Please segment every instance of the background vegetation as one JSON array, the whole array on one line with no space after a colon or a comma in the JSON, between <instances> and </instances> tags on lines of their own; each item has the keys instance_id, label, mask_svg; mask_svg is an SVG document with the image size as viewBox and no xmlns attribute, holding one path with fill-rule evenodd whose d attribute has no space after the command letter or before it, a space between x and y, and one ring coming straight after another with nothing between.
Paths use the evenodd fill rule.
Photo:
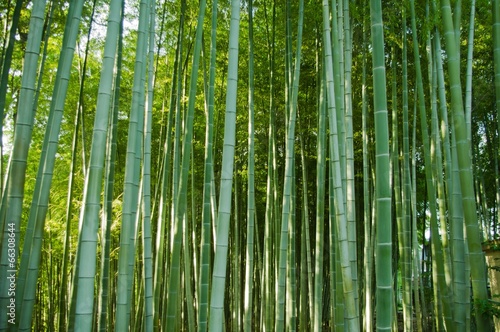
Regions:
<instances>
[{"instance_id":1,"label":"background vegetation","mask_svg":"<svg viewBox=\"0 0 500 332\"><path fill-rule=\"evenodd\" d=\"M6 0L0 1L0 65L1 173L0 330L153 330L157 331L200 330L262 331L303 330L385 330L490 331L497 298L489 284L483 246L495 247L499 232L500 180L500 5L497 0L386 1L374 0L199 0L84 1ZM14 270L16 277L14 290L7 279ZM7 306L15 300L14 317Z\"/></svg>"}]
</instances>

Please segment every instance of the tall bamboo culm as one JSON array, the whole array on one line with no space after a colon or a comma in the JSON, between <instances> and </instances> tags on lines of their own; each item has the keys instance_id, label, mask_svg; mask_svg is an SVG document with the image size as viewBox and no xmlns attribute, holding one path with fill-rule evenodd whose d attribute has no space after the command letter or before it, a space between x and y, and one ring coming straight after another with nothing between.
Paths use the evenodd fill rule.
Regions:
<instances>
[{"instance_id":1,"label":"tall bamboo culm","mask_svg":"<svg viewBox=\"0 0 500 332\"><path fill-rule=\"evenodd\" d=\"M451 110L454 127L454 132L456 139L456 147L459 170L460 184L462 192L462 203L466 228L467 243L470 257L472 290L474 301L487 301L488 297L487 291L486 270L484 255L481 246L481 242L475 202L472 164L470 153L471 146L467 136L466 124L465 124L460 71L459 52L457 48L456 37L453 27L452 14L449 0L441 0L441 15L443 19L445 47L448 60L447 65L450 83L451 103ZM478 330L487 331L491 330L491 323L490 318L479 311L479 305L475 305L476 323Z\"/></svg>"},{"instance_id":2,"label":"tall bamboo culm","mask_svg":"<svg viewBox=\"0 0 500 332\"><path fill-rule=\"evenodd\" d=\"M328 104L327 113L330 132L329 139L330 168L331 172L330 177L332 186L330 190L334 197L333 205L330 209L331 216L335 212L335 220L332 220L330 231L332 234L334 226L335 228L337 241L330 243L338 242L338 255L341 268L342 282L342 290L344 294L345 316L346 324L348 331L356 331L360 330L359 319L355 302L355 289L354 289L347 234L347 220L345 210L345 203L341 171L340 145L339 130L337 123L337 111L335 101L336 94L334 84L334 76L332 52L332 46L330 22L329 18L330 14L329 4L327 0L323 0L322 4L324 56L324 63L326 70L326 79L327 83L326 87ZM337 294L341 289L336 289Z\"/></svg>"},{"instance_id":3,"label":"tall bamboo culm","mask_svg":"<svg viewBox=\"0 0 500 332\"><path fill-rule=\"evenodd\" d=\"M370 0L372 51L373 70L374 110L375 140L375 206L376 247L375 264L377 285L376 294L376 325L377 331L388 331L392 330L393 315L392 246L391 203L391 188L389 172L390 168L389 138L386 84L383 23L382 18L382 8L380 0Z\"/></svg>"},{"instance_id":4,"label":"tall bamboo culm","mask_svg":"<svg viewBox=\"0 0 500 332\"><path fill-rule=\"evenodd\" d=\"M121 18L121 1L115 0L110 3L110 9L104 54L106 63L103 67L100 78L99 90L93 134L90 161L90 165L85 183L84 202L80 217L80 233L76 261L78 274L72 289L75 294L75 308L74 321L69 323L75 330L90 331L92 327L94 296L94 288L96 269L96 259L86 259L82 257L96 257L97 251L97 234L100 204L100 199L108 126L108 122L112 97L113 72L115 64L115 59L118 42L118 36Z\"/></svg>"},{"instance_id":5,"label":"tall bamboo culm","mask_svg":"<svg viewBox=\"0 0 500 332\"><path fill-rule=\"evenodd\" d=\"M13 141L13 148L8 168L5 197L2 197L2 203L0 217L0 229L3 230L0 255L0 305L5 309L9 303L8 287L7 271L16 266L19 249L17 244L14 248L13 263L9 266L8 246L9 234L14 234L14 243L18 244L21 224L22 204L24 193L24 187L26 175L27 158L32 135L32 128L35 114L33 110L37 72L37 67L40 51L41 39L43 31L44 17L46 2L45 0L34 1L31 13L24 65L19 101ZM7 329L7 315L0 315L0 329Z\"/></svg>"},{"instance_id":6,"label":"tall bamboo culm","mask_svg":"<svg viewBox=\"0 0 500 332\"><path fill-rule=\"evenodd\" d=\"M236 111L236 102L238 87L238 67L240 16L240 2L237 0L231 0L231 16L229 38L229 51L225 117L224 138L219 204L217 220L217 230L215 256L213 268L212 285L210 308L209 331L223 331L223 316L227 261L229 230L229 225L231 213L232 192L234 161L235 137Z\"/></svg>"}]
</instances>

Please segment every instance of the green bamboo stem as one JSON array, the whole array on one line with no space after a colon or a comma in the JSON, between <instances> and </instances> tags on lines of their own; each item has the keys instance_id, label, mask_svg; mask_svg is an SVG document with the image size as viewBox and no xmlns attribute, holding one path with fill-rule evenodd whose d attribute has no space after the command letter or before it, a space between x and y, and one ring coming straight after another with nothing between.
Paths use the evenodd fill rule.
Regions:
<instances>
[{"instance_id":1,"label":"green bamboo stem","mask_svg":"<svg viewBox=\"0 0 500 332\"><path fill-rule=\"evenodd\" d=\"M275 32L275 22L276 12L275 3L273 0L273 7L272 28L271 37L268 37L269 57L269 115L268 136L269 136L267 165L268 173L266 183L266 198L264 240L264 268L262 280L262 298L263 302L261 315L262 319L261 325L263 329L270 329L275 326L273 320L274 314L273 305L275 296L274 291L274 258L273 254L274 236L273 237L274 221L277 220L275 213L275 192L276 182L274 182L276 170L276 163L275 126L275 103L274 92ZM267 23L267 11L265 11L266 21Z\"/></svg>"},{"instance_id":2,"label":"green bamboo stem","mask_svg":"<svg viewBox=\"0 0 500 332\"><path fill-rule=\"evenodd\" d=\"M305 152L303 139L300 139L301 149L302 181L302 200L303 206L300 236L301 237L300 268L301 273L300 278L300 290L299 319L298 324L302 332L310 329L309 321L307 316L309 312L309 307L307 304L309 300L313 300L312 273L311 268L310 239L309 220L310 216L309 211L308 184L308 176Z\"/></svg>"},{"instance_id":3,"label":"green bamboo stem","mask_svg":"<svg viewBox=\"0 0 500 332\"><path fill-rule=\"evenodd\" d=\"M339 142L340 142L335 113L335 95L333 79L333 75L332 46L330 32L329 13L330 13L328 1L323 0L323 37L325 56L327 86L328 114L330 133L329 137L330 149L330 166L334 172L331 176L333 181L333 189L335 200L334 208L331 206L331 211L335 210L335 222L338 240L341 268L344 299L346 313L345 315L347 328L351 331L359 331L359 317L357 313L352 275L347 237L347 224L345 211L344 196L342 181Z\"/></svg>"},{"instance_id":4,"label":"green bamboo stem","mask_svg":"<svg viewBox=\"0 0 500 332\"><path fill-rule=\"evenodd\" d=\"M471 140L471 124L472 102L472 81L473 61L474 39L475 13L475 0L471 0L470 6L471 6L470 12L469 27L468 33L467 54L467 66L466 70L465 91L465 106L464 104L465 112L465 119L467 130L468 139Z\"/></svg>"},{"instance_id":5,"label":"green bamboo stem","mask_svg":"<svg viewBox=\"0 0 500 332\"><path fill-rule=\"evenodd\" d=\"M439 32L437 30L434 39L434 55L437 68L437 76L438 92L441 118L440 123L441 130L440 130L445 159L445 167L447 194L447 203L449 207L450 219L450 231L452 239L451 246L451 252L453 272L454 322L454 328L458 331L465 331L465 305L466 301L465 294L464 238L462 222L463 218L461 203L460 185L457 171L455 171L456 163L456 156L452 157L455 149L451 148L450 143L448 119L448 110L446 100L446 95L442 59L439 55L441 52L441 48Z\"/></svg>"},{"instance_id":6,"label":"green bamboo stem","mask_svg":"<svg viewBox=\"0 0 500 332\"><path fill-rule=\"evenodd\" d=\"M252 331L252 316L253 310L252 306L253 300L254 245L255 225L255 185L254 181L255 175L254 123L254 53L253 30L253 1L249 0L248 6L249 42L249 68L248 115L248 178L247 191L248 195L247 206L247 228L246 232L247 236L246 255L244 305L244 331Z\"/></svg>"},{"instance_id":7,"label":"green bamboo stem","mask_svg":"<svg viewBox=\"0 0 500 332\"><path fill-rule=\"evenodd\" d=\"M111 268L110 263L112 212L113 196L116 173L115 168L116 163L117 145L118 115L120 105L119 101L121 81L121 75L123 40L123 21L124 15L121 15L120 29L117 54L116 75L114 85L113 111L109 125L109 134L107 144L107 157L106 161L104 198L105 206L103 210L101 224L102 248L100 277L99 286L97 330L103 332L109 330L110 312L109 314L111 285L110 276ZM122 14L123 12L124 1L122 1ZM77 116L76 121L80 118Z\"/></svg>"},{"instance_id":8,"label":"green bamboo stem","mask_svg":"<svg viewBox=\"0 0 500 332\"><path fill-rule=\"evenodd\" d=\"M406 301L408 309L411 314L411 318L409 322L405 322L405 329L411 332L414 320L413 315L412 289L417 288L411 280L413 274L412 253L413 244L412 243L411 194L411 179L409 153L410 146L409 141L409 121L408 106L409 102L408 93L408 67L407 54L408 50L407 39L407 34L403 32L402 69L402 100L403 122L403 134L402 138L403 148L402 154L403 154L402 180L403 184L402 197L403 223L405 230L403 236L405 240L403 255L404 264L406 264L404 277L406 281L406 286L405 293L407 298ZM415 304L416 320L418 321L421 314L420 303L416 299ZM406 16L406 7L403 7L403 24L402 31L407 31Z\"/></svg>"},{"instance_id":9,"label":"green bamboo stem","mask_svg":"<svg viewBox=\"0 0 500 332\"><path fill-rule=\"evenodd\" d=\"M118 41L118 36L121 17L121 1L111 1L104 55L103 69L101 73L93 134L90 164L85 183L84 202L80 218L80 234L76 261L78 265L78 272L76 287L74 326L75 330L91 331L93 324L94 286L96 270L96 261L91 257L96 257L97 251L97 223L100 206L101 185L104 163L109 113L112 97L113 72ZM83 259L82 257L90 257L90 259Z\"/></svg>"},{"instance_id":10,"label":"green bamboo stem","mask_svg":"<svg viewBox=\"0 0 500 332\"><path fill-rule=\"evenodd\" d=\"M130 320L133 277L133 268L135 255L138 214L137 209L141 200L139 196L140 187L139 183L140 169L138 162L142 157L141 148L138 143L142 136L144 117L144 108L140 106L144 103L144 93L145 67L147 60L149 20L150 21L149 3L147 0L142 0L140 5L138 33L132 92L132 104L129 117L128 135L123 200L122 220L120 238L120 249L118 259L118 268L116 320L115 331L121 331L127 329L132 322Z\"/></svg>"},{"instance_id":11,"label":"green bamboo stem","mask_svg":"<svg viewBox=\"0 0 500 332\"><path fill-rule=\"evenodd\" d=\"M408 265L406 253L408 249L406 235L408 226L404 217L402 185L402 173L399 160L400 155L399 138L399 129L397 89L397 76L396 63L397 55L396 48L393 46L391 51L392 55L391 64L392 84L392 124L391 165L394 190L393 194L395 205L395 214L397 229L397 234L399 257L398 263L399 269L398 273L401 279L403 315L406 329L411 326L412 320L410 284L407 271Z\"/></svg>"},{"instance_id":12,"label":"green bamboo stem","mask_svg":"<svg viewBox=\"0 0 500 332\"><path fill-rule=\"evenodd\" d=\"M438 127L437 102L437 71L436 64L433 60L430 65L431 69L431 105L431 149L433 152L431 156L432 168L433 176L435 180L437 199L437 204L439 216L439 238L441 242L443 261L443 270L438 271L443 273L442 277L445 282L445 287L440 295L443 300L443 306L447 306L449 302L452 310L450 314L453 318L453 290L451 286L453 279L448 234L447 209L444 184L443 175L443 161L441 143ZM431 53L430 58L433 58Z\"/></svg>"},{"instance_id":13,"label":"green bamboo stem","mask_svg":"<svg viewBox=\"0 0 500 332\"><path fill-rule=\"evenodd\" d=\"M213 171L213 140L215 88L216 50L217 5L217 0L212 3L211 35L210 52L210 64L208 90L208 99L206 137L205 156L204 172L203 205L202 224L200 252L200 283L199 292L198 329L201 332L207 331L208 317L210 281L210 266L211 242L210 238L211 232L211 224L213 220L211 217L212 208L211 199L212 195Z\"/></svg>"},{"instance_id":14,"label":"green bamboo stem","mask_svg":"<svg viewBox=\"0 0 500 332\"><path fill-rule=\"evenodd\" d=\"M178 192L174 183L175 214L172 225L173 229L171 252L171 261L167 292L168 290L168 296L165 325L171 327L178 326L178 301L180 301L182 292L180 271L181 261L182 231L182 224L184 219L187 218L187 199L188 179L191 156L191 150L193 135L194 109L197 90L197 83L199 64L199 59L201 51L201 41L203 21L205 13L206 1L202 0L200 7L197 21L196 36L193 53L193 60L192 64L187 112L185 119L182 147L181 174L179 181ZM174 174L174 182L176 177Z\"/></svg>"},{"instance_id":15,"label":"green bamboo stem","mask_svg":"<svg viewBox=\"0 0 500 332\"><path fill-rule=\"evenodd\" d=\"M2 235L0 258L0 303L2 308L6 308L10 300L8 293L9 288L7 276L9 276L8 271L14 269L17 263L19 250L19 239L22 209L22 203L24 195L24 186L26 175L27 157L32 135L32 129L34 118L33 106L37 73L37 68L44 22L45 0L34 1L30 18L28 38L26 46L23 75L21 79L21 87L14 133L13 146L6 184L6 203L2 205L4 211L0 215ZM8 244L9 234L14 234L14 256L8 256ZM6 329L8 325L8 315L0 315L0 329ZM13 262L9 263L8 258L12 258Z\"/></svg>"},{"instance_id":16,"label":"green bamboo stem","mask_svg":"<svg viewBox=\"0 0 500 332\"><path fill-rule=\"evenodd\" d=\"M14 45L16 41L16 32L18 28L21 10L23 7L23 0L17 0L14 9L8 37L7 46L3 55L1 63L2 63L0 81L0 156L3 156L3 130L5 115L5 111L7 92L9 73L11 69L13 50L14 52ZM4 188L4 165L3 158L0 158L0 199L3 194ZM2 225L0 229L4 229Z\"/></svg>"},{"instance_id":17,"label":"green bamboo stem","mask_svg":"<svg viewBox=\"0 0 500 332\"><path fill-rule=\"evenodd\" d=\"M384 41L381 0L370 0L371 24L373 52L372 54L373 67L374 111L375 137L375 191L376 215L375 219L377 236L375 262L377 283L376 300L377 315L376 321L377 331L387 331L391 329L393 320L392 313L393 309L392 254L391 207L391 192L389 176L390 166L390 161L387 104L384 56Z\"/></svg>"},{"instance_id":18,"label":"green bamboo stem","mask_svg":"<svg viewBox=\"0 0 500 332\"><path fill-rule=\"evenodd\" d=\"M149 49L148 52L148 59L147 98L145 107L144 136L144 150L143 154L142 187L143 192L142 203L142 241L143 255L142 259L143 263L143 275L142 273L144 292L144 317L143 321L145 331L153 331L154 322L153 277L153 266L151 218L151 159L152 121L153 97L155 75L154 70L155 25L156 20L155 13L155 3L150 1Z\"/></svg>"},{"instance_id":19,"label":"green bamboo stem","mask_svg":"<svg viewBox=\"0 0 500 332\"><path fill-rule=\"evenodd\" d=\"M286 137L285 168L281 222L279 246L278 285L277 300L275 331L282 331L285 326L285 293L288 299L293 300L294 296L288 292L295 290L286 287L287 272L288 266L287 261L289 246L289 236L293 239L294 225L293 210L294 198L293 200L294 166L294 153L295 131L299 82L300 76L303 21L304 13L304 5L303 0L299 0L299 11L297 41L295 61L291 86L291 93L290 104ZM290 303L286 308L293 310L294 305ZM294 314L289 310L287 317L292 318ZM293 328L293 324L290 326L286 328ZM295 242L290 243L293 247Z\"/></svg>"},{"instance_id":20,"label":"green bamboo stem","mask_svg":"<svg viewBox=\"0 0 500 332\"><path fill-rule=\"evenodd\" d=\"M225 288L229 230L229 224L231 212L231 203L234 161L235 135L236 109L236 103L238 83L238 49L240 18L240 3L236 0L231 0L231 17L229 37L229 50L227 86L223 153L219 202L219 206L217 219L216 238L216 246L212 282L209 328L210 331L222 331L223 325L224 292Z\"/></svg>"},{"instance_id":21,"label":"green bamboo stem","mask_svg":"<svg viewBox=\"0 0 500 332\"><path fill-rule=\"evenodd\" d=\"M484 256L482 250L474 198L474 194L472 165L470 155L470 143L467 137L464 115L460 70L459 55L455 40L457 37L453 30L452 14L449 0L441 0L441 15L443 19L444 32L446 51L448 58L448 72L450 80L451 104L456 142L457 155L460 172L460 181L462 193L462 202L465 220L467 236L467 241L470 258L473 295L474 301L485 301L488 299L486 283L486 270ZM491 322L489 317L481 314L477 306L475 307L477 329L486 331L491 329Z\"/></svg>"},{"instance_id":22,"label":"green bamboo stem","mask_svg":"<svg viewBox=\"0 0 500 332\"><path fill-rule=\"evenodd\" d=\"M42 152L40 158L39 166L37 172L37 182L36 180L30 208L30 213L26 227L25 237L24 241L20 267L19 268L16 292L16 302L20 302L23 299L26 280L30 258L30 251L32 247L35 223L36 223L37 204L41 194L42 181L40 181L43 175L44 170L42 166L46 158L47 150L49 143L49 137L46 135L42 144ZM39 73L43 73L45 68L48 49L48 35L50 32L50 26L53 18L54 10L54 6L51 4L46 20L48 25L44 39L44 47L40 66ZM34 112L36 109L40 95L40 91L42 84L42 79L43 75L39 74L37 83L36 92L34 98ZM46 131L46 133L50 132L50 128L53 121L54 115L53 106L51 111L49 111L48 118L48 125ZM60 75L56 75L56 81L60 82ZM68 18L72 16L72 13L68 12ZM4 209L4 203L0 209ZM57 90L55 87L53 91Z\"/></svg>"},{"instance_id":23,"label":"green bamboo stem","mask_svg":"<svg viewBox=\"0 0 500 332\"><path fill-rule=\"evenodd\" d=\"M172 130L175 112L177 103L180 97L177 87L180 76L182 72L180 64L179 64L182 52L182 44L184 25L184 14L185 6L181 4L181 12L176 46L175 55L170 93L170 101L168 110L167 131L164 144L163 165L160 194L160 200L157 225L156 246L154 282L154 330L158 331L163 317L160 316L160 308L164 308L163 303L166 303L166 297L161 298L162 291L165 292L164 282L167 278L165 274L168 269L168 259L164 258L166 249L168 247L169 231L168 225L165 221L168 217L171 204L171 194L170 185L172 181L172 175L171 173L172 165L170 161L172 154L173 147L172 140Z\"/></svg>"},{"instance_id":24,"label":"green bamboo stem","mask_svg":"<svg viewBox=\"0 0 500 332\"><path fill-rule=\"evenodd\" d=\"M424 153L424 157L426 184L430 215L431 243L433 271L434 293L434 302L438 311L435 318L438 325L445 323L447 328L450 329L452 325L452 315L451 304L447 287L444 278L444 267L442 251L442 244L439 238L437 214L435 180L432 171L432 159L435 155L431 155L431 150L434 151L435 146L431 146L427 123L425 100L419 54L418 44L415 44L418 40L416 24L416 18L414 1L410 0L410 5L412 32L414 44L414 58L416 77L418 105L420 116L420 120ZM440 310L443 310L443 314L439 314ZM441 301L439 300L442 295Z\"/></svg>"},{"instance_id":25,"label":"green bamboo stem","mask_svg":"<svg viewBox=\"0 0 500 332\"><path fill-rule=\"evenodd\" d=\"M195 317L196 317L193 298L192 282L194 281L192 264L192 256L189 240L190 231L187 214L183 221L182 231L183 251L184 253L183 258L184 258L183 265L184 269L183 272L183 282L184 284L183 291L185 298L185 302L186 312L182 313L186 318L187 322L187 327L184 326L188 332L195 332Z\"/></svg>"},{"instance_id":26,"label":"green bamboo stem","mask_svg":"<svg viewBox=\"0 0 500 332\"><path fill-rule=\"evenodd\" d=\"M353 124L352 87L352 36L350 18L349 1L343 0L343 16L344 22L343 27L344 45L344 50L345 54L344 59L344 96L345 100L344 104L346 145L345 149L346 153L346 215L348 227L348 238L350 259L352 268L356 307L359 314L359 302L357 252L356 204L355 182L354 151Z\"/></svg>"},{"instance_id":27,"label":"green bamboo stem","mask_svg":"<svg viewBox=\"0 0 500 332\"><path fill-rule=\"evenodd\" d=\"M314 316L312 317L313 323L313 329L317 331L321 330L323 321L322 317L323 309L323 260L324 247L325 203L325 185L326 163L326 110L324 69L323 71L320 89L320 99L318 113L318 128L316 178L316 226L314 258L315 259L314 266Z\"/></svg>"},{"instance_id":28,"label":"green bamboo stem","mask_svg":"<svg viewBox=\"0 0 500 332\"><path fill-rule=\"evenodd\" d=\"M42 246L42 240L47 212L56 154L59 140L59 135L67 92L72 61L81 18L83 1L73 2L67 19L62 53L59 59L58 70L52 98L51 107L53 114L50 118L51 122L47 128L45 141L46 153L40 160L41 176L36 178L40 183L38 195L34 195L35 200L32 205L33 212L30 212L29 226L32 232L27 232L23 253L24 261L20 270L20 277L24 278L25 283L19 287L19 292L23 299L20 316L19 330L29 330L31 326L31 320L34 303L36 287L36 281L38 277Z\"/></svg>"},{"instance_id":29,"label":"green bamboo stem","mask_svg":"<svg viewBox=\"0 0 500 332\"><path fill-rule=\"evenodd\" d=\"M241 281L238 264L241 260L240 255L240 226L238 222L240 206L240 189L238 171L238 164L234 177L234 216L233 214L234 221L232 225L233 227L233 234L229 240L230 246L231 248L229 252L230 255L229 266L232 278L230 278L229 283L232 290L232 295L230 300L231 318L231 330L237 330L240 325L241 315L240 305L241 295L240 297L241 289ZM225 316L223 316L224 320Z\"/></svg>"},{"instance_id":30,"label":"green bamboo stem","mask_svg":"<svg viewBox=\"0 0 500 332\"><path fill-rule=\"evenodd\" d=\"M494 68L494 75L496 103L497 113L497 132L500 132L500 0L492 0L492 6L493 34L493 46ZM498 176L499 172L496 172L496 192L497 220L500 220L500 177ZM500 140L498 140L499 148L500 146ZM499 150L498 148L500 158L500 147Z\"/></svg>"},{"instance_id":31,"label":"green bamboo stem","mask_svg":"<svg viewBox=\"0 0 500 332\"><path fill-rule=\"evenodd\" d=\"M362 79L362 129L363 173L363 230L364 238L363 255L364 277L364 288L363 327L365 331L373 331L372 281L373 255L373 243L371 235L373 233L372 229L371 206L370 202L372 201L371 194L370 178L369 173L370 165L368 151L369 138L368 131L368 107L366 79L367 73L367 20L363 18L363 30ZM366 0L363 5L366 9ZM369 15L364 14L364 18Z\"/></svg>"},{"instance_id":32,"label":"green bamboo stem","mask_svg":"<svg viewBox=\"0 0 500 332\"><path fill-rule=\"evenodd\" d=\"M412 227L412 244L413 248L418 248L419 244L417 233L418 232L417 223L417 161L416 157L417 151L417 114L417 100L415 100L413 107L412 143L411 154L411 185ZM418 250L413 250L413 255L414 267L413 272L417 277L415 280L414 295L416 300L421 299L422 317L427 317L428 309L423 285L422 270L423 263L420 257L420 254ZM423 323L419 324L419 328L424 329ZM424 229L426 223L422 223ZM425 239L422 244L425 245Z\"/></svg>"},{"instance_id":33,"label":"green bamboo stem","mask_svg":"<svg viewBox=\"0 0 500 332\"><path fill-rule=\"evenodd\" d=\"M111 268L110 256L111 248L111 235L113 194L116 174L115 170L116 160L118 120L120 88L121 84L122 60L123 56L122 52L123 48L123 25L124 15L121 15L120 25L119 29L116 68L116 74L114 86L113 112L109 124L109 134L107 144L107 152L104 197L105 206L102 213L101 228L102 243L101 264L98 299L97 320L97 330L102 332L108 330L110 325L110 302L111 282L110 278ZM122 1L120 6L123 14L125 3L126 2ZM79 113L75 121L79 120ZM75 131L75 140L78 133Z\"/></svg>"}]
</instances>

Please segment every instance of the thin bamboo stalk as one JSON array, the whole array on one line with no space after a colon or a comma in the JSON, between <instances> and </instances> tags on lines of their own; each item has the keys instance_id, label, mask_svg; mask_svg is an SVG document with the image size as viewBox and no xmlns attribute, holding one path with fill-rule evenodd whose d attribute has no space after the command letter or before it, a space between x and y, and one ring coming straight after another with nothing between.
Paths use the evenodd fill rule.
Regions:
<instances>
[{"instance_id":1,"label":"thin bamboo stalk","mask_svg":"<svg viewBox=\"0 0 500 332\"><path fill-rule=\"evenodd\" d=\"M248 6L249 28L249 81L248 102L249 106L248 115L248 177L247 191L248 193L247 208L247 227L246 234L247 238L246 251L244 306L244 331L252 331L252 321L253 285L254 255L255 215L255 185L254 181L255 175L254 123L254 52L253 29L253 1L249 0Z\"/></svg>"},{"instance_id":2,"label":"thin bamboo stalk","mask_svg":"<svg viewBox=\"0 0 500 332\"><path fill-rule=\"evenodd\" d=\"M37 66L39 55L44 22L45 0L34 1L30 19L30 26L26 48L23 73L14 133L13 146L6 184L6 203L1 205L3 210L0 214L0 224L2 231L2 236L0 258L0 303L2 308L6 308L10 301L8 279L8 270L12 270L17 264L19 249L19 239L22 209L22 203L24 195L24 186L26 175L27 157L32 135L32 129L35 113L33 112L37 71ZM8 244L9 234L14 234L14 252L12 256L8 255ZM7 315L0 315L0 329L7 329ZM8 261L12 257L12 264Z\"/></svg>"},{"instance_id":3,"label":"thin bamboo stalk","mask_svg":"<svg viewBox=\"0 0 500 332\"><path fill-rule=\"evenodd\" d=\"M231 0L231 17L229 37L229 52L226 103L224 141L218 214L217 218L216 237L216 247L213 272L210 310L209 331L222 331L223 325L223 315L227 260L229 229L229 224L231 212L231 200L233 178L235 137L236 109L237 87L238 89L238 50L240 19L240 3L236 0Z\"/></svg>"},{"instance_id":4,"label":"thin bamboo stalk","mask_svg":"<svg viewBox=\"0 0 500 332\"><path fill-rule=\"evenodd\" d=\"M94 286L96 270L96 263L95 259L97 251L97 223L100 205L101 186L104 162L108 124L112 94L113 72L120 28L121 16L121 1L117 0L110 3L110 8L104 53L105 55L100 79L95 121L94 126L89 170L86 177L84 193L84 206L81 211L79 230L80 234L76 262L78 271L77 280L73 285L75 294L75 308L74 327L84 330L91 330L93 324ZM81 259L86 256L90 259Z\"/></svg>"},{"instance_id":5,"label":"thin bamboo stalk","mask_svg":"<svg viewBox=\"0 0 500 332\"><path fill-rule=\"evenodd\" d=\"M376 227L376 251L375 262L377 286L376 297L377 314L376 323L378 331L386 331L392 329L393 314L392 252L391 207L391 193L389 171L390 173L390 161L387 104L384 56L384 40L381 0L370 0L371 24L373 52L372 54L373 66L374 111L375 139L375 193L376 215L375 219Z\"/></svg>"},{"instance_id":6,"label":"thin bamboo stalk","mask_svg":"<svg viewBox=\"0 0 500 332\"><path fill-rule=\"evenodd\" d=\"M181 173L179 179L178 190L174 184L174 198L175 202L174 207L175 212L172 227L171 263L167 289L168 295L165 325L171 327L178 326L178 304L180 301L182 292L180 271L181 261L182 231L182 224L184 219L187 218L187 197L189 168L190 164L193 134L194 110L195 102L197 91L197 83L201 46L203 21L205 13L206 1L202 0L200 4L199 12L197 21L196 36L193 53L193 59L191 71L190 86L186 119L184 126L181 168ZM185 6L184 0L182 5ZM174 182L176 177L174 174Z\"/></svg>"},{"instance_id":7,"label":"thin bamboo stalk","mask_svg":"<svg viewBox=\"0 0 500 332\"><path fill-rule=\"evenodd\" d=\"M210 64L208 90L206 139L205 152L203 199L202 229L201 232L200 258L200 282L198 298L199 303L198 316L198 330L202 332L206 331L208 322L209 295L210 285L211 224L214 220L211 217L212 207L211 200L213 185L213 160L214 110L215 90L216 46L217 8L217 0L214 0L212 4L211 31L210 54Z\"/></svg>"},{"instance_id":8,"label":"thin bamboo stalk","mask_svg":"<svg viewBox=\"0 0 500 332\"><path fill-rule=\"evenodd\" d=\"M327 0L323 0L323 39L324 43L327 87L328 112L330 133L329 137L330 149L330 166L334 172L331 176L333 181L333 189L335 200L335 205L331 208L332 214L335 210L335 222L338 240L342 278L347 328L351 331L359 331L359 317L357 313L352 275L347 238L347 224L345 211L344 196L342 181L339 145L340 140L337 126L335 104L334 106L335 96L333 77L332 45L330 33L329 12L329 5Z\"/></svg>"},{"instance_id":9,"label":"thin bamboo stalk","mask_svg":"<svg viewBox=\"0 0 500 332\"><path fill-rule=\"evenodd\" d=\"M464 115L460 72L459 53L455 40L457 37L453 30L452 15L449 0L441 0L441 12L445 34L446 49L446 53L448 57L448 73L450 78L451 108L453 116L454 130L456 137L456 146L458 161L460 172L460 181L462 193L462 199L467 235L467 241L470 257L473 297L474 301L486 301L488 297L486 283L486 270L484 256L482 251L474 197L472 166L470 155L470 143L467 137ZM489 317L482 316L478 308L480 306L475 306L477 328L485 331L491 329L491 323Z\"/></svg>"}]
</instances>

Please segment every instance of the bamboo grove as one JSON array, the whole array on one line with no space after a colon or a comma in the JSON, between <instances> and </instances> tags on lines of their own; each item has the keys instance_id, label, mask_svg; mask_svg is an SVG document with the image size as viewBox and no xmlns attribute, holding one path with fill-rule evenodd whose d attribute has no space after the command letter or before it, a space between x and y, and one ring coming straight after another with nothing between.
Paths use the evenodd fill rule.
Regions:
<instances>
[{"instance_id":1,"label":"bamboo grove","mask_svg":"<svg viewBox=\"0 0 500 332\"><path fill-rule=\"evenodd\" d=\"M0 3L0 121L0 231L0 331L329 331L490 331L500 324L500 288L495 283L500 266L486 258L498 251L500 227L500 0L383 1L379 0L137 0L48 0L5 0Z\"/></svg>"}]
</instances>

